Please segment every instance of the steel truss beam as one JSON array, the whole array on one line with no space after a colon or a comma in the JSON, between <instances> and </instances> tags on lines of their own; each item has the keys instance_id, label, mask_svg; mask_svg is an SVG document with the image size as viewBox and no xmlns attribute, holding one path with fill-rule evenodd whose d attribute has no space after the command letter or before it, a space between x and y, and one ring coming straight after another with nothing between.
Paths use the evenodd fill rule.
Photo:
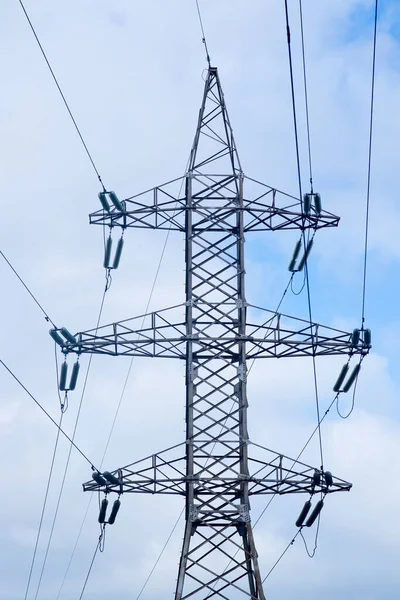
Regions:
<instances>
[{"instance_id":1,"label":"steel truss beam","mask_svg":"<svg viewBox=\"0 0 400 600\"><path fill-rule=\"evenodd\" d=\"M225 313L221 313L221 305L217 303L203 303L199 301L195 304L199 315L193 324L193 331L188 334L183 312L186 305L181 305L118 322L75 334L76 344L65 341L64 352L104 354L115 356L132 356L186 359L186 345L190 340L193 344L193 362L214 358L217 352L219 357L234 362L239 360L239 344L246 344L246 359L261 358L274 358L355 354L363 355L368 353L370 347L364 343L362 334L356 347L352 343L352 337L350 333L300 319L247 304L246 308L258 313L258 317L263 317L263 323L246 322L246 334L240 335L237 331L237 303L225 304Z\"/></svg>"},{"instance_id":2,"label":"steel truss beam","mask_svg":"<svg viewBox=\"0 0 400 600\"><path fill-rule=\"evenodd\" d=\"M240 473L238 478L234 470L237 466L237 440L221 442L222 435L212 441L220 449L211 455L202 448L208 446L210 440L198 440L195 450L198 464L196 471L191 477L186 474L186 457L182 452L183 444L145 458L115 471L113 475L119 479L119 485L108 483L104 486L97 484L93 479L83 484L84 491L97 491L123 493L172 494L185 495L187 482L193 482L195 496L212 496L217 495L230 498L232 503L240 497L240 483L247 481L249 495L270 494L283 495L297 493L315 494L320 492L327 493L351 490L351 484L338 478L333 478L333 484L328 487L322 475L318 484L314 481L315 468L258 445L257 448L262 448L265 458L248 457L249 473ZM212 511L208 518L214 519L216 514ZM236 509L234 515L238 514Z\"/></svg>"},{"instance_id":3,"label":"steel truss beam","mask_svg":"<svg viewBox=\"0 0 400 600\"><path fill-rule=\"evenodd\" d=\"M64 343L63 352L174 358L184 359L186 367L186 429L185 452L179 446L118 470L119 485L101 488L92 482L84 484L84 490L105 492L180 494L186 498L186 525L174 600L204 600L209 598L265 600L250 518L250 496L260 494L324 493L349 490L351 484L335 478L331 487L315 485L313 468L266 449L258 456L250 445L247 427L247 359L368 353L369 348L362 338L354 348L348 333L255 307L247 304L245 291L244 232L289 229L316 229L338 225L339 218L327 212L318 213L312 206L308 214L303 214L301 201L243 175L217 70L209 67L182 199L178 194L180 179L122 201L122 210L97 211L90 216L91 223L124 228L133 227L185 231L186 295L184 304L165 310L77 334L76 344Z\"/></svg>"},{"instance_id":4,"label":"steel truss beam","mask_svg":"<svg viewBox=\"0 0 400 600\"><path fill-rule=\"evenodd\" d=\"M203 177L194 173L193 179L198 186L198 191L192 197L193 229L197 231L230 231L234 226L236 214L243 213L243 231L274 231L286 229L317 229L339 225L339 217L325 211L318 214L312 206L309 214L302 213L299 199L284 193L249 177L243 176L244 192L249 194L240 205L236 190L236 179L234 175L228 176L213 174ZM186 178L179 178L126 199L122 202L123 212L113 208L108 212L98 210L90 215L90 223L124 228L128 227L185 231L185 220L187 209L187 196L179 198L176 190Z\"/></svg>"}]
</instances>

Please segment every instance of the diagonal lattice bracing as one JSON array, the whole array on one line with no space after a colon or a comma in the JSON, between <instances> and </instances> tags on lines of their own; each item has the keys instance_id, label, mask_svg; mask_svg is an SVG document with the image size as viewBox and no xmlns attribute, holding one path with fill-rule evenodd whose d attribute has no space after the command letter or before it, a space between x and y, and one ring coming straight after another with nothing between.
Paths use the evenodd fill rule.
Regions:
<instances>
[{"instance_id":1,"label":"diagonal lattice bracing","mask_svg":"<svg viewBox=\"0 0 400 600\"><path fill-rule=\"evenodd\" d=\"M116 207L91 213L89 222L114 227L178 230L185 233L186 297L182 305L75 334L75 343L65 341L62 350L68 352L151 357L178 358L186 363L186 442L113 472L120 482L101 487L93 481L84 484L84 490L122 493L177 494L185 497L186 523L174 600L204 600L210 598L230 600L265 600L250 518L250 499L252 495L329 493L349 490L352 485L335 477L331 483L321 472L316 478L314 468L267 449L252 451L247 428L247 360L254 358L367 354L370 340L352 338L349 333L249 305L245 298L244 233L253 231L304 230L336 226L340 218L312 206L305 215L300 200L248 177L242 172L217 70L209 67L188 169L185 176L124 200Z\"/></svg>"},{"instance_id":2,"label":"diagonal lattice bracing","mask_svg":"<svg viewBox=\"0 0 400 600\"><path fill-rule=\"evenodd\" d=\"M195 495L202 500L204 506L209 505L215 497L220 504L229 503L237 508L240 494L240 486L243 481L248 483L249 495L269 495L273 494L284 495L297 493L314 494L321 492L329 494L341 491L349 491L351 484L334 476L332 484L328 488L322 476L317 484L314 478L315 468L302 462L266 448L256 445L257 451L256 457L250 450L246 472L241 471L239 447L249 442L239 442L230 434L230 438L218 437L211 442L208 438L196 439L193 445L193 472L190 476L186 472L185 444L180 444L160 453L152 455L113 472L120 481L120 485L108 484L104 486L99 485L93 480L84 483L84 491L103 491L119 493L147 493L176 494L185 495L185 484L189 481L193 482Z\"/></svg>"},{"instance_id":3,"label":"diagonal lattice bracing","mask_svg":"<svg viewBox=\"0 0 400 600\"><path fill-rule=\"evenodd\" d=\"M88 353L129 356L176 358L185 359L187 342L191 340L193 344L193 369L197 369L196 364L198 360L213 360L216 356L234 363L238 361L240 344L245 344L247 358L274 358L337 355L366 355L371 347L365 342L362 332L356 347L352 342L352 334L347 332L261 308L245 304L244 308L253 309L252 321L246 322L243 332L238 332L238 305L237 298L229 292L231 286L230 281L215 293L221 293L223 298L228 298L227 302L205 302L192 299L193 306L192 327L189 333L184 316L185 305L151 313L75 334L76 344L65 341L63 348L64 352ZM198 286L204 285L205 293L210 295L214 288L200 277L195 280Z\"/></svg>"},{"instance_id":4,"label":"diagonal lattice bracing","mask_svg":"<svg viewBox=\"0 0 400 600\"><path fill-rule=\"evenodd\" d=\"M197 231L230 231L235 225L234 220L238 213L243 214L243 231L272 231L297 229L318 229L337 226L339 221L338 217L326 211L317 214L312 206L309 214L302 213L299 199L243 175L243 203L239 203L236 189L237 177L206 176L193 175L193 180L198 190L193 195L193 228ZM123 212L113 208L108 212L98 210L90 215L90 223L124 228L128 227L185 231L186 196L178 197L179 190L177 184L183 182L180 178L122 201Z\"/></svg>"}]
</instances>

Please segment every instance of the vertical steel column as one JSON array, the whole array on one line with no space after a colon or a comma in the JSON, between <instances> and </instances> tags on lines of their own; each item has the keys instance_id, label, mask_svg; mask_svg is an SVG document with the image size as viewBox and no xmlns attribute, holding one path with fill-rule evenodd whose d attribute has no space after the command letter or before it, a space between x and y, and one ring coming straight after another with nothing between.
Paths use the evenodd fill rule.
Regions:
<instances>
[{"instance_id":1,"label":"vertical steel column","mask_svg":"<svg viewBox=\"0 0 400 600\"><path fill-rule=\"evenodd\" d=\"M186 226L185 237L186 283L186 511L186 523L175 596L175 600L202 600L213 597L264 600L261 581L250 521L248 485L248 449L246 375L246 312L243 213L243 178L216 68L209 68L186 180ZM232 357L221 358L218 341L222 331L236 332L236 339L231 348ZM196 333L209 336L210 342L199 347L196 343ZM209 152L199 156L199 146L204 142L201 134L205 134L205 144ZM210 481L201 485L196 483L196 475ZM229 487L218 483L221 478L231 480ZM201 227L195 227L200 218Z\"/></svg>"},{"instance_id":2,"label":"vertical steel column","mask_svg":"<svg viewBox=\"0 0 400 600\"><path fill-rule=\"evenodd\" d=\"M193 499L193 483L192 479L193 473L193 343L191 339L193 334L192 319L193 310L192 287L192 210L191 183L191 173L189 172L186 177L186 207L185 228L186 232L185 239L185 254L186 276L185 281L186 303L186 331L188 338L186 346L186 372L185 376L186 386L186 473L187 477L186 488L185 523L185 531L182 551L180 560L176 591L175 596L176 600L180 600L182 596L189 547L193 524L192 511L194 506Z\"/></svg>"}]
</instances>

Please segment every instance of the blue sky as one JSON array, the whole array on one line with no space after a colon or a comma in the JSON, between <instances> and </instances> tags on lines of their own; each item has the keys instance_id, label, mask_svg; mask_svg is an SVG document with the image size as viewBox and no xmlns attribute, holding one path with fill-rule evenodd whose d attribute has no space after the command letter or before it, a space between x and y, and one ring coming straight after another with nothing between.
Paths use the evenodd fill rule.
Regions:
<instances>
[{"instance_id":1,"label":"blue sky","mask_svg":"<svg viewBox=\"0 0 400 600\"><path fill-rule=\"evenodd\" d=\"M398 404L399 266L398 141L400 137L399 3L381 0L378 39L366 312L366 325L372 329L373 349L363 364L354 413L343 422L332 409L322 428L326 461L332 471L355 484L351 493L329 498L322 517L318 552L311 562L298 539L266 583L268 598L305 598L398 599L398 515L400 428ZM206 66L194 1L152 0L144 4L128 0L51 2L26 0L26 6L105 183L123 198L182 175L192 142L203 89L202 71ZM5 92L0 99L0 177L2 197L1 247L56 323L77 332L95 326L104 283L101 228L88 226L88 214L98 209L98 184L17 2L0 8L0 72ZM373 2L365 0L303 0L315 190L321 193L324 208L342 217L339 229L318 232L309 262L314 321L351 330L360 323L372 42ZM288 193L298 194L283 1L202 0L201 6L212 63L218 67L244 173ZM0 565L0 599L20 599L24 595L55 434L51 425L3 369L1 373L0 448L6 480L0 509L2 546L8 549ZM105 464L111 470L181 441L184 433L184 394L182 365L135 360ZM136 598L181 509L181 499L125 497L115 527L108 532L105 552L96 561L85 599ZM315 425L311 364L300 361L261 361L249 376L249 424L251 440L294 456ZM55 418L59 417L53 347L45 320L4 261L1 266L1 356ZM144 312L165 237L164 233L128 231L121 264L106 299L103 324ZM128 368L127 360L94 358L77 433L77 442L93 461L99 461ZM248 301L274 310L288 279L287 267L298 234L280 233L246 237ZM90 477L88 465L74 452L39 598L55 599L86 507L87 498L80 485ZM266 574L293 535L302 498L276 500L254 531L262 570ZM152 311L183 301L183 239L171 234L151 304ZM96 502L94 498L61 598L78 598L98 535ZM181 522L141 598L152 600L173 596L183 527ZM297 1L290 1L290 10L304 191L308 181ZM29 598L34 596L68 448L61 442ZM318 360L321 407L327 407L342 359ZM308 313L305 296L288 294L281 311L302 317ZM80 381L63 421L67 433L72 431L83 384L84 356ZM312 444L304 461L318 464L318 444ZM257 518L264 503L253 500L253 518Z\"/></svg>"}]
</instances>

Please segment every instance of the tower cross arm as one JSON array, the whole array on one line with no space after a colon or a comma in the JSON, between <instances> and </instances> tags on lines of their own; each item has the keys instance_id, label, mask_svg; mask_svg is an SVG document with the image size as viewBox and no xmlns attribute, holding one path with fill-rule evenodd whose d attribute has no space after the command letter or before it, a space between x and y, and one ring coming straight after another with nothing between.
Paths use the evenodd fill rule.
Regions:
<instances>
[{"instance_id":1,"label":"tower cross arm","mask_svg":"<svg viewBox=\"0 0 400 600\"><path fill-rule=\"evenodd\" d=\"M238 214L243 214L243 231L270 231L299 229L304 230L338 226L339 217L321 209L318 213L312 205L306 214L299 199L253 179L245 177L241 173L205 175L195 171L190 176L192 183L191 203L187 203L186 186L187 175L128 198L120 203L118 208L111 205L108 210L101 209L90 214L90 223L109 227L153 229L185 231L186 212L191 210L193 231L211 231L230 232L235 229ZM238 191L240 178L244 180L243 189L243 198L239 201ZM181 197L182 189L186 190Z\"/></svg>"},{"instance_id":2,"label":"tower cross arm","mask_svg":"<svg viewBox=\"0 0 400 600\"><path fill-rule=\"evenodd\" d=\"M85 353L121 356L163 357L184 359L186 355L186 344L191 342L193 346L193 361L206 360L216 356L234 362L238 360L238 345L245 343L246 359L261 358L283 358L332 355L365 355L370 351L370 347L361 332L355 344L351 333L248 305L259 312L266 318L262 324L246 323L246 333L240 334L235 330L234 322L228 309L216 324L207 314L219 307L211 303L196 303L201 310L201 315L195 322L194 330L188 333L183 314L185 305L180 305L167 309L150 313L75 334L72 340L65 341L62 349L65 354L72 352L79 354Z\"/></svg>"},{"instance_id":3,"label":"tower cross arm","mask_svg":"<svg viewBox=\"0 0 400 600\"><path fill-rule=\"evenodd\" d=\"M187 340L186 327L184 320L184 305L178 305L168 309L144 314L133 318L124 320L93 329L77 333L63 343L62 350L65 354L72 353L80 354L85 353L118 356L132 356L178 358L183 359L185 355L185 345Z\"/></svg>"},{"instance_id":4,"label":"tower cross arm","mask_svg":"<svg viewBox=\"0 0 400 600\"><path fill-rule=\"evenodd\" d=\"M246 355L248 359L259 358L275 358L335 355L366 355L371 347L368 339L365 339L362 331L354 344L353 334L301 319L255 307L248 306L259 312L265 319L261 325L254 323L247 323L247 351Z\"/></svg>"},{"instance_id":5,"label":"tower cross arm","mask_svg":"<svg viewBox=\"0 0 400 600\"><path fill-rule=\"evenodd\" d=\"M230 453L228 449L223 456L207 454L202 450L195 452L198 466L192 475L186 475L186 459L182 452L182 443L162 452L147 457L115 471L101 475L103 481L89 480L83 484L84 491L114 493L178 494L184 496L187 484L193 485L195 497L222 495L235 499L244 483L248 486L248 495L269 495L274 494L283 495L299 493L312 494L322 492L327 493L351 490L352 484L344 480L325 473L316 468L256 444L257 457L249 456L249 468L247 473L241 473L240 470L223 473L215 469L215 465L220 464L221 460L229 460Z\"/></svg>"}]
</instances>

